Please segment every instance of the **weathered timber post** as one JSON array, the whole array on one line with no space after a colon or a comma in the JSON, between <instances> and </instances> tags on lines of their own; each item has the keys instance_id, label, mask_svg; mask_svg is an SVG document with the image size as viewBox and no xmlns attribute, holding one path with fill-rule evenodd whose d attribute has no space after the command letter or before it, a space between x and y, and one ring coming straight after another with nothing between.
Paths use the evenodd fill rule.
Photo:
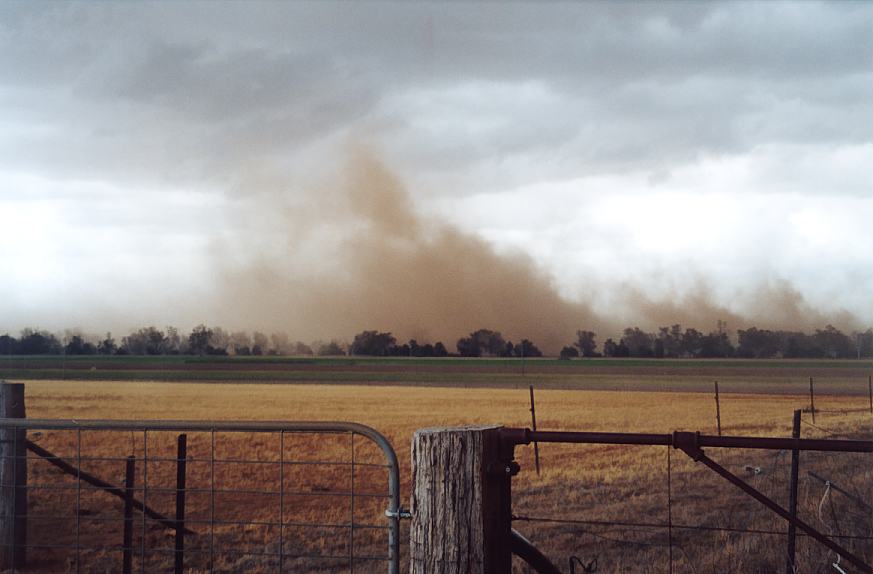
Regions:
<instances>
[{"instance_id":1,"label":"weathered timber post","mask_svg":"<svg viewBox=\"0 0 873 574\"><path fill-rule=\"evenodd\" d=\"M533 431L537 431L536 417L534 392L533 385L529 385L530 399L530 408L532 424L531 428ZM539 455L538 442L534 442L535 467L537 476L540 476L540 460Z\"/></svg>"},{"instance_id":2,"label":"weathered timber post","mask_svg":"<svg viewBox=\"0 0 873 574\"><path fill-rule=\"evenodd\" d=\"M411 574L497 574L511 571L511 478L518 468L512 460L511 447L508 456L502 453L499 427L462 427L422 429L415 432L412 444L412 485L410 545Z\"/></svg>"},{"instance_id":3,"label":"weathered timber post","mask_svg":"<svg viewBox=\"0 0 873 574\"><path fill-rule=\"evenodd\" d=\"M718 436L722 436L720 409L719 390L718 381L714 381L715 397L716 408L717 428Z\"/></svg>"},{"instance_id":4,"label":"weathered timber post","mask_svg":"<svg viewBox=\"0 0 873 574\"><path fill-rule=\"evenodd\" d=\"M816 411L814 403L814 393L813 378L810 376L809 381L810 408L812 415L812 419L814 425L815 422L815 413Z\"/></svg>"},{"instance_id":5,"label":"weathered timber post","mask_svg":"<svg viewBox=\"0 0 873 574\"><path fill-rule=\"evenodd\" d=\"M0 428L0 486L0 516L0 569L20 568L24 566L26 561L27 498L26 429ZM24 384L0 382L0 418L25 418Z\"/></svg>"}]
</instances>

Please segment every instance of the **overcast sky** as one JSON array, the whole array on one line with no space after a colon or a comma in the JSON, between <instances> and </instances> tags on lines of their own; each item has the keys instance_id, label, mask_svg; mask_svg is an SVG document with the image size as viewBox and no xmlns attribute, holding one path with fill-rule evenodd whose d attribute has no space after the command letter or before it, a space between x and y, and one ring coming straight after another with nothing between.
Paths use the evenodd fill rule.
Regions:
<instances>
[{"instance_id":1,"label":"overcast sky","mask_svg":"<svg viewBox=\"0 0 873 574\"><path fill-rule=\"evenodd\" d=\"M287 297L282 291L256 291L265 309L248 317L225 312L239 303L222 288L230 269L241 275L254 267L291 280L343 272L338 253L355 238L356 214L339 191L352 156L364 153L397 179L417 219L483 239L498 255L523 261L568 301L588 303L600 316L636 323L628 295L677 304L704 293L715 307L780 322L761 308L761 293L785 291L826 319L851 313L865 326L873 321L873 4L857 2L501 4L237 3L3 3L0 13L0 332L28 326L121 330L144 324L230 323L240 328L280 328L304 337L330 337L329 326L314 334L289 315L267 326L271 299Z\"/></svg>"}]
</instances>

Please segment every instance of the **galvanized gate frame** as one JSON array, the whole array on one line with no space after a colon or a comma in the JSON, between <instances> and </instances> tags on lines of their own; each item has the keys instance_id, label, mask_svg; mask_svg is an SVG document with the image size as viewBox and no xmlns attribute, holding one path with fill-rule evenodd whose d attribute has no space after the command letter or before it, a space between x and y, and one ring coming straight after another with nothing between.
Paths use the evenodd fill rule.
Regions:
<instances>
[{"instance_id":1,"label":"galvanized gate frame","mask_svg":"<svg viewBox=\"0 0 873 574\"><path fill-rule=\"evenodd\" d=\"M401 505L399 467L395 451L386 437L374 429L365 425L351 422L333 421L323 422L304 421L298 422L278 421L202 421L168 420L89 420L0 418L0 430L13 429L20 431L33 430L104 431L134 431L139 432L160 431L282 433L351 433L367 438L378 446L386 459L385 467L388 473L388 507L384 513L388 523L388 574L400 574L400 521L406 514Z\"/></svg>"},{"instance_id":2,"label":"galvanized gate frame","mask_svg":"<svg viewBox=\"0 0 873 574\"><path fill-rule=\"evenodd\" d=\"M680 450L696 462L700 462L778 515L782 518L849 562L864 573L873 574L873 568L862 559L805 522L707 456L702 447L836 452L855 453L873 453L873 441L851 440L714 436L691 432L677 431L671 434L616 433L559 431L536 431L520 428L501 428L502 457L517 473L517 464L513 463L515 446L527 445L532 442L549 443L600 444L666 446ZM542 573L558 572L557 568L522 537L514 535L512 551Z\"/></svg>"}]
</instances>

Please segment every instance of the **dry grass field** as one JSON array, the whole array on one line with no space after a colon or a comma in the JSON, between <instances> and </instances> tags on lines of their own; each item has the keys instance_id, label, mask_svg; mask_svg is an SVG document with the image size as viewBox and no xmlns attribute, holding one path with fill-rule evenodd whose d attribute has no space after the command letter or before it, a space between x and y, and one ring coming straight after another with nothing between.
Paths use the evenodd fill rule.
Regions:
<instances>
[{"instance_id":1,"label":"dry grass field","mask_svg":"<svg viewBox=\"0 0 873 574\"><path fill-rule=\"evenodd\" d=\"M349 420L372 426L388 437L401 460L404 501L409 497L409 445L413 431L420 427L478 424L529 426L528 389L379 386L220 384L57 381L27 381L27 417L88 419L309 420ZM598 572L669 572L668 531L663 528L598 523L667 523L667 449L663 447L541 445L542 475L535 475L532 447L520 447L516 454L523 471L514 479L514 513L525 518L513 524L568 573L570 556L599 562ZM673 568L675 572L771 572L784 569L784 535L785 527L777 517L678 451L671 451ZM715 431L715 403L710 393L538 390L537 399L538 428L545 430L593 430L630 432ZM189 463L189 514L199 535L188 543L190 571L207 571L207 541L232 544L241 551L276 553L278 545L276 497L258 492L277 488L277 463L239 469L228 463L217 472L227 491L218 504L225 520L262 522L241 529L228 525L209 533L210 501L195 490L209 481L209 464ZM873 515L833 490L826 498L824 485L807 475L810 469L869 502L873 500L873 465L865 455L811 454L801 456L800 516L824 531L857 538L845 539L854 551L873 561ZM724 434L752 436L790 436L792 410L808 405L806 395L723 394L721 401ZM785 506L790 452L713 451L708 454ZM871 437L873 421L864 396L819 396L815 400L818 409L851 411L818 413L815 429L804 414L803 437ZM347 524L352 511L357 524L379 523L385 500L373 498L350 511L347 499L331 502L304 497L285 501L284 521ZM285 527L283 553L347 555L349 548L348 528L296 529ZM312 492L349 489L345 467L317 470L303 466L284 473L285 489ZM347 437L285 438L285 459L315 460L348 457ZM256 437L222 436L217 447L217 458L255 458L278 463L276 435ZM108 458L142 454L141 438L131 433L84 434L84 451ZM272 571L278 564L275 556L248 556L231 553L218 556L213 566L223 572ZM833 572L834 556L802 537L798 542L799 572ZM118 516L120 503L107 503L101 492L80 501L96 541L101 529L119 529L111 523L100 525L99 516ZM147 558L146 571L168 567L172 541L158 528L148 528L148 545L167 549ZM348 559L284 561L286 571L349 571ZM384 555L384 531L355 530L355 553ZM85 571L114 571L118 553L106 548L81 557ZM46 433L37 440L56 452L72 456L76 442L72 433ZM40 511L50 515L70 506L69 492L38 492ZM149 463L149 486L172 486L173 463ZM384 470L360 471L355 480L359 488L384 492ZM149 457L173 457L174 435L149 437ZM118 482L121 472L117 461L92 461L82 467ZM72 563L60 564L52 553L33 551L36 571L72 567ZM193 434L189 439L189 457L208 458L209 437ZM378 451L359 443L356 461L379 463ZM173 494L152 495L148 502L171 514ZM383 571L382 562L357 560L354 571ZM39 483L43 467L32 462L31 482ZM693 530L681 526L717 527L729 530ZM730 530L756 529L767 533L747 534Z\"/></svg>"}]
</instances>

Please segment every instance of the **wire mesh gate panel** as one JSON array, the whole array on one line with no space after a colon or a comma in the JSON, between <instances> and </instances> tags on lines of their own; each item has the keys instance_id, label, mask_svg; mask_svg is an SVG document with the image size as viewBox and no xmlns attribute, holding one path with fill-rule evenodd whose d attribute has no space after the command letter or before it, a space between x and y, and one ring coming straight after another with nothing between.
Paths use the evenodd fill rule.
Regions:
<instances>
[{"instance_id":1,"label":"wire mesh gate panel","mask_svg":"<svg viewBox=\"0 0 873 574\"><path fill-rule=\"evenodd\" d=\"M14 465L27 465L27 485L5 482L0 487L26 495L26 503L4 513L0 519L14 527L26 517L26 536L17 533L1 542L9 560L28 572L173 572L399 572L399 469L393 448L379 432L360 424L336 422L75 421L71 420L0 419L0 430L14 442L25 441L25 449L10 450Z\"/></svg>"},{"instance_id":2,"label":"wire mesh gate panel","mask_svg":"<svg viewBox=\"0 0 873 574\"><path fill-rule=\"evenodd\" d=\"M532 452L519 451L529 475L517 477L513 490L513 526L526 536L564 572L786 572L788 529L787 521L686 453L674 435L573 432L535 432L507 428L523 438L509 438L514 444L551 443L540 451L559 451L560 467L545 466L563 479L559 482L542 482L532 476ZM873 441L831 436L827 440L801 439L799 490L797 516L868 565L873 562ZM789 508L789 479L793 439L699 436L699 449L783 508ZM859 568L798 528L796 555L797 572L841 572L861 572ZM527 567L518 561L513 569L525 573Z\"/></svg>"}]
</instances>

